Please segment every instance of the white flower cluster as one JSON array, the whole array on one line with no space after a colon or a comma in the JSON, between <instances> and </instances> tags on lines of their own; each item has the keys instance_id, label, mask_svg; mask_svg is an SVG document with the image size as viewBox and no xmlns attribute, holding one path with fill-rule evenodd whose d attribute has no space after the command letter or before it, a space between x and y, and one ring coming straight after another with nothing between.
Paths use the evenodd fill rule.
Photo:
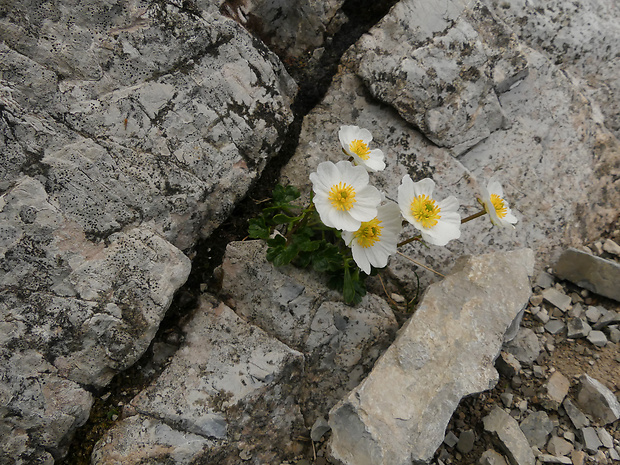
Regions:
<instances>
[{"instance_id":1,"label":"white flower cluster","mask_svg":"<svg viewBox=\"0 0 620 465\"><path fill-rule=\"evenodd\" d=\"M320 163L316 171L310 175L314 194L314 203L321 220L326 226L341 230L343 238L352 251L353 258L361 270L370 275L371 267L381 268L386 266L390 255L396 253L403 218L420 231L421 238L427 243L442 246L460 237L461 218L457 211L460 203L453 195L439 201L433 198L434 180L427 178L415 183L408 174L403 178L398 190L398 204L388 200L374 187L369 184L369 172L382 171L386 167L383 151L368 147L373 138L369 131L355 126L342 126L338 134L344 153L353 160L334 163L328 161ZM494 225L511 226L517 221L504 197L501 185L494 179L488 183L487 188L482 190L481 202Z\"/></svg>"}]
</instances>

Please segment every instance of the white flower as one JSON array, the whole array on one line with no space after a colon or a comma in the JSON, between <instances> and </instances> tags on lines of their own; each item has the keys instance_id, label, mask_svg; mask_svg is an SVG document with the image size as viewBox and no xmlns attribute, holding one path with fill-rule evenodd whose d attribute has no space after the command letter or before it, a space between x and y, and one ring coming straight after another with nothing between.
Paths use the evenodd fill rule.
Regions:
<instances>
[{"instance_id":1,"label":"white flower","mask_svg":"<svg viewBox=\"0 0 620 465\"><path fill-rule=\"evenodd\" d=\"M488 183L487 188L481 187L482 196L480 200L494 225L505 227L514 227L514 225L518 220L511 211L506 200L505 200L502 186L495 178L491 178Z\"/></svg>"},{"instance_id":2,"label":"white flower","mask_svg":"<svg viewBox=\"0 0 620 465\"><path fill-rule=\"evenodd\" d=\"M338 134L344 153L353 158L355 165L362 165L367 171L376 172L385 169L386 165L384 161L384 153L379 149L370 150L369 145L372 140L372 135L367 129L363 129L356 126L349 126L345 125L340 128Z\"/></svg>"},{"instance_id":3,"label":"white flower","mask_svg":"<svg viewBox=\"0 0 620 465\"><path fill-rule=\"evenodd\" d=\"M310 173L310 179L313 184L314 198L314 203L322 221L326 226L347 231L357 231L363 221L369 221L377 215L377 207L381 201L381 193L374 187L369 185L369 177L367 171L362 167L355 166L347 161L341 161L336 164L328 161L319 164L316 173Z\"/></svg>"},{"instance_id":4,"label":"white flower","mask_svg":"<svg viewBox=\"0 0 620 465\"><path fill-rule=\"evenodd\" d=\"M395 202L389 202L388 204L378 207L378 212L375 218L367 222L363 222L358 230L354 232L342 232L342 239L351 247L353 258L360 269L369 275L371 271L371 267L382 268L386 266L390 255L396 253L398 240L402 227L402 220L399 207Z\"/></svg>"},{"instance_id":5,"label":"white flower","mask_svg":"<svg viewBox=\"0 0 620 465\"><path fill-rule=\"evenodd\" d=\"M432 199L432 193L436 183L431 179L427 178L417 182L413 182L409 175L405 175L398 189L398 202L402 214L407 221L412 224L420 231L423 240L434 245L446 245L449 241L460 237L461 218L457 211L459 207L459 202L453 195L439 202Z\"/></svg>"}]
</instances>

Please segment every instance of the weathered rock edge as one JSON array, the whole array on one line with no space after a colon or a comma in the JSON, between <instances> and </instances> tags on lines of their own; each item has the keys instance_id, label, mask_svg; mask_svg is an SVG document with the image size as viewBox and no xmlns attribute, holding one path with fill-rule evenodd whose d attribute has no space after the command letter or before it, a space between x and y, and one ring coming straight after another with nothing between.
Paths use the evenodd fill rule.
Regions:
<instances>
[{"instance_id":1,"label":"weathered rock edge","mask_svg":"<svg viewBox=\"0 0 620 465\"><path fill-rule=\"evenodd\" d=\"M415 464L428 463L443 440L446 427L461 398L493 387L499 379L493 363L500 351L506 330L528 301L531 291L528 277L533 273L534 257L531 248L459 259L452 273L441 282L430 286L416 312L400 331L396 340L378 361L369 376L331 410L329 421L333 434L329 447L332 457L346 465Z\"/></svg>"}]
</instances>

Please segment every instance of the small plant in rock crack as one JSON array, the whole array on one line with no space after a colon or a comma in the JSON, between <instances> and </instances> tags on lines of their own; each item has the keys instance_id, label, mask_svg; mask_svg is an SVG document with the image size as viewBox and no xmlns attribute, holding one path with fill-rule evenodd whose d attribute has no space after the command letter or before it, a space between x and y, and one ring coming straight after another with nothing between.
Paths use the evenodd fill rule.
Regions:
<instances>
[{"instance_id":1,"label":"small plant in rock crack","mask_svg":"<svg viewBox=\"0 0 620 465\"><path fill-rule=\"evenodd\" d=\"M438 201L433 196L435 182L429 178L415 182L406 174L398 187L398 201L390 200L370 183L370 174L385 169L384 153L379 149L369 149L372 136L368 130L353 126L342 126L338 133L343 153L349 158L336 163L323 161L309 177L312 184L312 195L308 206L301 206L294 203L301 195L295 187L278 185L274 190L271 202L258 217L250 220L249 237L263 239L268 243L267 259L277 266L291 264L301 267L312 266L316 271L329 273L331 287L341 290L346 303L357 304L366 293L364 282L366 277L387 266L389 257L397 253L397 248L415 241L442 247L461 236L461 224L489 213L492 224L503 227L513 227L517 220L506 202L501 184L492 178L477 200L484 209L462 220L458 212L460 203L453 195ZM403 226L409 224L418 230L418 234L399 242Z\"/></svg>"}]
</instances>

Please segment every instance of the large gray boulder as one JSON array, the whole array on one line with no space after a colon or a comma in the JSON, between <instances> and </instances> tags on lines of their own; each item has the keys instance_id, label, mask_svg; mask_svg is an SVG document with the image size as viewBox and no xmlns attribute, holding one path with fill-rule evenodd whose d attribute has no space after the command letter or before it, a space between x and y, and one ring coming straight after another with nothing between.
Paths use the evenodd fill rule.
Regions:
<instances>
[{"instance_id":1,"label":"large gray boulder","mask_svg":"<svg viewBox=\"0 0 620 465\"><path fill-rule=\"evenodd\" d=\"M570 74L572 78L579 81L579 85L588 96L596 114L602 113L605 125L618 137L620 136L620 103L616 97L620 89L620 64L616 55L620 45L620 5L614 0L584 0L577 3L568 3L562 0L512 0L508 3L483 0L490 10L505 21L522 42L544 54Z\"/></svg>"},{"instance_id":2,"label":"large gray boulder","mask_svg":"<svg viewBox=\"0 0 620 465\"><path fill-rule=\"evenodd\" d=\"M138 465L147 457L155 463L170 459L174 464L207 463L237 464L242 461L253 464L275 463L295 457L303 446L298 437L306 435L315 423L321 423L331 407L368 372L379 355L393 338L397 325L393 314L385 302L377 296L367 296L358 307L348 307L312 273L291 267L274 268L265 258L266 246L260 240L230 243L220 271L226 304L208 295L202 296L200 307L184 324L185 341L160 377L136 396L124 411L126 418L113 427L97 444L92 459L94 465L110 465L120 461L127 465ZM296 323L299 327L291 334L285 335Z\"/></svg>"},{"instance_id":3,"label":"large gray boulder","mask_svg":"<svg viewBox=\"0 0 620 465\"><path fill-rule=\"evenodd\" d=\"M397 4L387 16L355 45L356 70L373 96L395 108L404 119L414 125L435 144L448 148L457 155L462 153L495 131L510 125L498 99L498 94L505 92L527 75L527 62L513 33L480 2L469 0L442 0L429 3L404 0Z\"/></svg>"},{"instance_id":4,"label":"large gray boulder","mask_svg":"<svg viewBox=\"0 0 620 465\"><path fill-rule=\"evenodd\" d=\"M529 278L533 271L533 253L526 249L507 253L497 253L465 258L455 266L455 270L442 281L428 288L417 310L400 331L395 341L377 362L369 375L331 410L329 421L332 431L330 450L333 457L346 465L384 464L397 465L428 463L443 440L448 422L462 397L492 388L500 378L493 365L501 349L505 333L527 302L531 293Z\"/></svg>"},{"instance_id":5,"label":"large gray boulder","mask_svg":"<svg viewBox=\"0 0 620 465\"><path fill-rule=\"evenodd\" d=\"M146 351L177 289L186 281L191 265L184 253L201 236L207 236L226 218L280 146L292 117L290 104L297 87L275 55L237 23L221 15L211 4L202 11L166 3L112 1L83 3L27 1L4 8L0 24L0 107L0 311L2 376L0 380L0 428L8 439L0 447L8 463L62 457L70 433L86 420L92 400L83 387L104 387L116 373L130 366ZM54 388L40 389L23 385L25 379Z\"/></svg>"}]
</instances>

